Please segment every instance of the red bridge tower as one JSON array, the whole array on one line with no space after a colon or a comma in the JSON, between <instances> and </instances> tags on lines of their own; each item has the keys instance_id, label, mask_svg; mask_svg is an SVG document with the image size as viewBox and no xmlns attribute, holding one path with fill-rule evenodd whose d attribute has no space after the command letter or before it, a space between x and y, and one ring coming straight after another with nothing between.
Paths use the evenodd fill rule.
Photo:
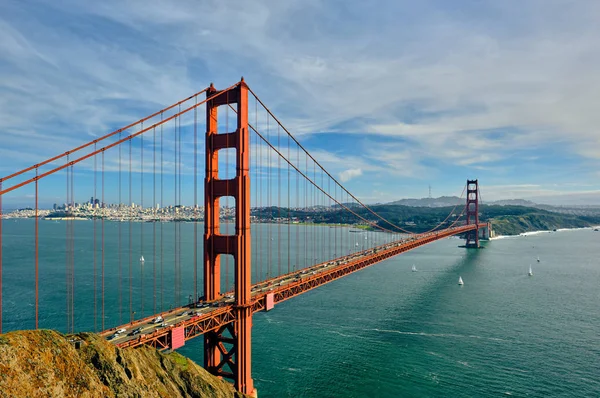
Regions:
<instances>
[{"instance_id":1,"label":"red bridge tower","mask_svg":"<svg viewBox=\"0 0 600 398\"><path fill-rule=\"evenodd\" d=\"M205 300L212 301L220 298L220 255L225 254L232 255L234 259L235 275L235 321L215 330L204 335L205 367L212 374L233 379L237 390L245 394L256 395L251 376L251 329L252 325L251 274L249 147L248 114L248 88L243 79L236 87L217 96L207 103L205 202L204 269L204 282ZM220 235L219 218L220 211L219 198L230 195L235 201L235 235ZM236 148L236 177L227 180L219 179L219 149ZM222 105L229 106L236 103L237 127L235 131L218 134L217 108ZM211 84L206 97L211 97L219 93Z\"/></svg>"},{"instance_id":2,"label":"red bridge tower","mask_svg":"<svg viewBox=\"0 0 600 398\"><path fill-rule=\"evenodd\" d=\"M478 228L479 224L478 189L478 179L474 180L467 180L467 199L466 220L466 224L469 225L475 224ZM466 248L479 248L479 228L466 233Z\"/></svg>"}]
</instances>

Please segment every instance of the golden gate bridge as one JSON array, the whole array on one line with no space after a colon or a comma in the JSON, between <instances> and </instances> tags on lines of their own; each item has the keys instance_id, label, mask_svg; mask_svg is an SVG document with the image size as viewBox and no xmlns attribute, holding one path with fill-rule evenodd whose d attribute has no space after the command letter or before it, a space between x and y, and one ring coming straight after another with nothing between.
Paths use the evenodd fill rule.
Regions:
<instances>
[{"instance_id":1,"label":"golden gate bridge","mask_svg":"<svg viewBox=\"0 0 600 398\"><path fill-rule=\"evenodd\" d=\"M44 260L42 244L49 237L40 233L41 201L59 197L65 203L45 219L61 219L65 227L52 242L60 242L64 273L65 329L67 333L92 329L122 348L150 345L159 349L177 349L190 339L202 336L204 344L204 367L213 374L232 380L238 391L256 395L251 372L251 334L253 313L272 310L277 304L389 258L440 239L463 234L467 248L478 248L480 236L489 236L490 224L479 222L479 181L468 179L461 197L466 193L464 206L457 206L430 231L415 233L384 217L358 199L302 145L243 80L221 91L210 87L127 126L0 179L0 220L4 201L17 194L31 199L33 240L7 246L7 227L0 221L0 334L3 326L3 259L10 250L22 255L18 268L31 270L35 307L32 327L40 328L40 289L44 288L44 278L40 278L40 261ZM77 218L93 219L92 233L80 242L88 229L78 227ZM182 231L183 221L193 222L193 237ZM79 286L78 274L92 275L83 286ZM205 173L199 173L200 156L205 155ZM80 312L93 314L92 321L81 320ZM75 199L92 195L90 202L79 204ZM269 223L268 228L251 229L251 224ZM107 280L111 280L111 295L107 297ZM362 229L348 232L348 225L358 226ZM203 205L199 203L200 190L204 195ZM165 228L174 238L165 239ZM198 231L201 220L205 231ZM118 300L111 296L118 290ZM109 221L118 223L108 228Z\"/></svg>"}]
</instances>

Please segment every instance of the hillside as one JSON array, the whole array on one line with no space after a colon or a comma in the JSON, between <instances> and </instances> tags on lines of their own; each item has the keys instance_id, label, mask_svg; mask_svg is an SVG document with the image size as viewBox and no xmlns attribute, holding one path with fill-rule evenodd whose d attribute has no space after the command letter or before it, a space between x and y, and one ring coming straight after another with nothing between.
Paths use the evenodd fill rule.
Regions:
<instances>
[{"instance_id":1,"label":"hillside","mask_svg":"<svg viewBox=\"0 0 600 398\"><path fill-rule=\"evenodd\" d=\"M481 221L491 221L496 235L515 235L523 232L564 228L576 228L600 225L600 214L596 213L575 214L561 213L519 205L482 205L479 209ZM450 207L418 207L388 204L371 206L372 210L390 223L379 219L365 209L356 207L352 209L363 218L378 224L382 228L393 230L398 226L412 232L418 233L428 231L439 226L448 227L460 215L464 208L464 203L459 205ZM279 218L291 217L301 223L332 224L367 224L363 221L346 210L339 210L335 208L325 209L291 209L271 207L267 208L253 209L253 214L259 222L275 222ZM452 212L451 216L446 220L446 216Z\"/></svg>"},{"instance_id":2,"label":"hillside","mask_svg":"<svg viewBox=\"0 0 600 398\"><path fill-rule=\"evenodd\" d=\"M23 397L204 397L244 397L234 390L233 386L211 375L195 363L177 353L163 354L150 347L142 347L138 349L119 349L95 334L86 333L70 336L82 340L81 348L76 349L66 336L50 330L8 332L0 336L0 397L12 398Z\"/></svg>"}]
</instances>

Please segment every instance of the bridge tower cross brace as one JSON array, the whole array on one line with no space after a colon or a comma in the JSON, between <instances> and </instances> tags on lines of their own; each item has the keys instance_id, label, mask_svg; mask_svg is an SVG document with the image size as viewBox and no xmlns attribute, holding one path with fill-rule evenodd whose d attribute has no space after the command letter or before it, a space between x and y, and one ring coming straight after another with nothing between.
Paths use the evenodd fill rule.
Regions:
<instances>
[{"instance_id":1,"label":"bridge tower cross brace","mask_svg":"<svg viewBox=\"0 0 600 398\"><path fill-rule=\"evenodd\" d=\"M479 220L478 215L479 215L478 184L478 179L473 180L467 180L467 199L466 220L466 224L469 225L475 224L478 228L479 224ZM466 235L466 248L479 248L479 230L478 229L468 231Z\"/></svg>"},{"instance_id":2,"label":"bridge tower cross brace","mask_svg":"<svg viewBox=\"0 0 600 398\"><path fill-rule=\"evenodd\" d=\"M236 389L245 394L256 395L251 376L251 338L252 316L251 283L250 187L249 166L248 88L243 79L235 88L220 93L211 85L207 92L207 97L217 96L206 103L207 110L205 200L204 269L204 286L205 298L208 302L221 298L220 255L224 254L233 255L235 271L235 321L218 330L204 334L204 364L206 369L215 375L233 379ZM235 201L235 235L221 235L219 220L220 211L219 198L230 195ZM219 106L231 106L237 106L237 126L235 131L218 134L218 115L217 110ZM219 150L233 148L236 152L236 176L230 179L219 179Z\"/></svg>"}]
</instances>

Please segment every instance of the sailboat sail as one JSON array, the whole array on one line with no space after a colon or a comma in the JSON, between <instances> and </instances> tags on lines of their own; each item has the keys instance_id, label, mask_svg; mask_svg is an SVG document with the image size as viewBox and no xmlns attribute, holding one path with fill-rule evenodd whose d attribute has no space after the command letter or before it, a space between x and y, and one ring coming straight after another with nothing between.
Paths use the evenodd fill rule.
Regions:
<instances>
[{"instance_id":1,"label":"sailboat sail","mask_svg":"<svg viewBox=\"0 0 600 398\"><path fill-rule=\"evenodd\" d=\"M458 284L460 285L464 285L464 283L461 277L459 276Z\"/></svg>"}]
</instances>

